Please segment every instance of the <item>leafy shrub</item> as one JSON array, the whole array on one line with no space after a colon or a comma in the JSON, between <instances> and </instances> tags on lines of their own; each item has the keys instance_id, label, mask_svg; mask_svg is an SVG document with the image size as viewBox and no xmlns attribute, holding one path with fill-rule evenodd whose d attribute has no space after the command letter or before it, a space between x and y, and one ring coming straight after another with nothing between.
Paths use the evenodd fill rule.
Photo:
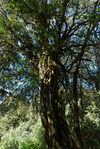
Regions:
<instances>
[{"instance_id":1,"label":"leafy shrub","mask_svg":"<svg viewBox=\"0 0 100 149\"><path fill-rule=\"evenodd\" d=\"M17 101L14 101L9 104L5 103L0 106L0 142L0 149L42 149L46 148L44 146L44 143L45 145L42 131L41 121L40 118L37 113L33 110L33 106L32 104L30 105L26 104L22 101L15 100Z\"/></svg>"},{"instance_id":2,"label":"leafy shrub","mask_svg":"<svg viewBox=\"0 0 100 149\"><path fill-rule=\"evenodd\" d=\"M1 143L0 148L3 149L43 149L45 148L44 143L45 145L42 131L41 122L39 118L36 123L35 125L34 122L31 118L29 121L20 123L19 127L14 128L10 128L10 130L5 133L1 138Z\"/></svg>"}]
</instances>

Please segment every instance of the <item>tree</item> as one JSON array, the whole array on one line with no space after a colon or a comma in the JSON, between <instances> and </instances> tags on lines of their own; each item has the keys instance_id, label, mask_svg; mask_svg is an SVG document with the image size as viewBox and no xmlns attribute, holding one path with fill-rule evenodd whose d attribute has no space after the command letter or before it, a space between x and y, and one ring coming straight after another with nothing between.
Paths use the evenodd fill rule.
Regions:
<instances>
[{"instance_id":1,"label":"tree","mask_svg":"<svg viewBox=\"0 0 100 149\"><path fill-rule=\"evenodd\" d=\"M44 133L46 144L46 149L75 149L73 148L81 149L83 148L81 136L80 132L78 104L78 93L77 89L78 85L79 73L83 63L84 57L87 58L86 53L90 53L89 52L92 46L91 39L93 39L94 31L98 24L100 20L98 13L99 11L98 6L100 1L93 2L91 5L83 4L81 0L74 1L70 0L61 0L57 1L47 0L42 1L36 0L32 1L28 0L15 0L4 0L1 2L5 2L5 5L1 6L0 35L1 55L1 59L3 63L1 68L5 72L6 78L13 68L13 71L15 69L11 76L20 76L23 72L32 79L34 75L33 79L37 81L39 86L38 90L40 93L40 102L41 110L40 112L41 116L42 124L44 128ZM65 102L59 94L59 90L63 85L67 90L69 87L69 85L73 85L72 92L73 90L72 105L75 129L75 140L73 139L68 126L65 115ZM22 67L23 65L18 59L18 55L22 56L22 61L24 58L24 68ZM19 65L18 69L15 68Z\"/></svg>"}]
</instances>

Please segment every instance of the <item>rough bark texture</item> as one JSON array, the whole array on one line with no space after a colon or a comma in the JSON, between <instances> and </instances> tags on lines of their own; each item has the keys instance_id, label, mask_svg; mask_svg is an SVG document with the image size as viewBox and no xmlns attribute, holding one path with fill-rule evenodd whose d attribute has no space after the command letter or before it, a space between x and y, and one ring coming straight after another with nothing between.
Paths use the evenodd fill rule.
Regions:
<instances>
[{"instance_id":1,"label":"rough bark texture","mask_svg":"<svg viewBox=\"0 0 100 149\"><path fill-rule=\"evenodd\" d=\"M83 146L81 134L79 122L79 109L78 104L77 89L77 83L78 71L76 71L73 76L73 112L74 124L74 128L76 140L76 143L77 149L83 149Z\"/></svg>"},{"instance_id":2,"label":"rough bark texture","mask_svg":"<svg viewBox=\"0 0 100 149\"><path fill-rule=\"evenodd\" d=\"M48 69L46 64L46 67L43 63L39 65L44 67L41 68L40 66L41 78L42 79L41 86L41 100L40 98L41 106L41 116L42 122L44 129L45 138L46 144L46 149L75 149L75 147L73 143L73 141L70 134L67 123L65 119L65 115L64 106L62 102L59 98L58 93L58 71L56 67L54 69L54 66L50 72L47 72Z\"/></svg>"}]
</instances>

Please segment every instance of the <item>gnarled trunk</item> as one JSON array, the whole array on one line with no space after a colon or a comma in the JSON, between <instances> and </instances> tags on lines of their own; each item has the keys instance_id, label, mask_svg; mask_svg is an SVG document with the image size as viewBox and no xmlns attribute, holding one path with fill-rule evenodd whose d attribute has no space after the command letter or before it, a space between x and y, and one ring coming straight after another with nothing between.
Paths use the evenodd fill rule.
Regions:
<instances>
[{"instance_id":1,"label":"gnarled trunk","mask_svg":"<svg viewBox=\"0 0 100 149\"><path fill-rule=\"evenodd\" d=\"M56 66L49 69L48 70L47 65L43 64L44 62L43 63L39 65L44 67L40 67L41 77L42 80L41 85L41 95L40 99L41 105L41 116L42 124L44 128L44 132L46 144L46 149L75 149L75 147L73 143L73 141L70 134L67 123L65 119L65 115L64 106L60 99L59 100L58 91L58 71ZM53 70L50 70L51 69Z\"/></svg>"}]
</instances>

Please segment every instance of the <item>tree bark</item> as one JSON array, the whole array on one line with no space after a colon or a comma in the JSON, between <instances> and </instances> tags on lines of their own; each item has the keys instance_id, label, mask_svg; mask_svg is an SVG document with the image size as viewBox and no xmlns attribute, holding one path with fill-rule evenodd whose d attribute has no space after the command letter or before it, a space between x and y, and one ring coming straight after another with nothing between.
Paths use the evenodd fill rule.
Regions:
<instances>
[{"instance_id":1,"label":"tree bark","mask_svg":"<svg viewBox=\"0 0 100 149\"><path fill-rule=\"evenodd\" d=\"M96 48L95 59L97 67L96 81L95 82L96 90L99 91L100 89L100 40L98 43L98 47Z\"/></svg>"},{"instance_id":2,"label":"tree bark","mask_svg":"<svg viewBox=\"0 0 100 149\"><path fill-rule=\"evenodd\" d=\"M58 95L58 72L57 68L52 68L51 72L47 72L48 69L46 64L46 67L43 63L39 65L44 67L40 68L42 70L40 70L42 78L41 85L41 95L40 99L41 107L41 116L42 124L44 128L44 133L46 145L46 149L75 149L74 143L71 137L67 123L65 117L64 105Z\"/></svg>"},{"instance_id":3,"label":"tree bark","mask_svg":"<svg viewBox=\"0 0 100 149\"><path fill-rule=\"evenodd\" d=\"M78 76L77 78L78 75L78 71L75 71L73 75L73 112L74 124L74 128L76 140L75 142L76 142L77 149L83 149L83 144L82 140L80 127L79 118L79 109L78 104L77 89L77 80Z\"/></svg>"}]
</instances>

